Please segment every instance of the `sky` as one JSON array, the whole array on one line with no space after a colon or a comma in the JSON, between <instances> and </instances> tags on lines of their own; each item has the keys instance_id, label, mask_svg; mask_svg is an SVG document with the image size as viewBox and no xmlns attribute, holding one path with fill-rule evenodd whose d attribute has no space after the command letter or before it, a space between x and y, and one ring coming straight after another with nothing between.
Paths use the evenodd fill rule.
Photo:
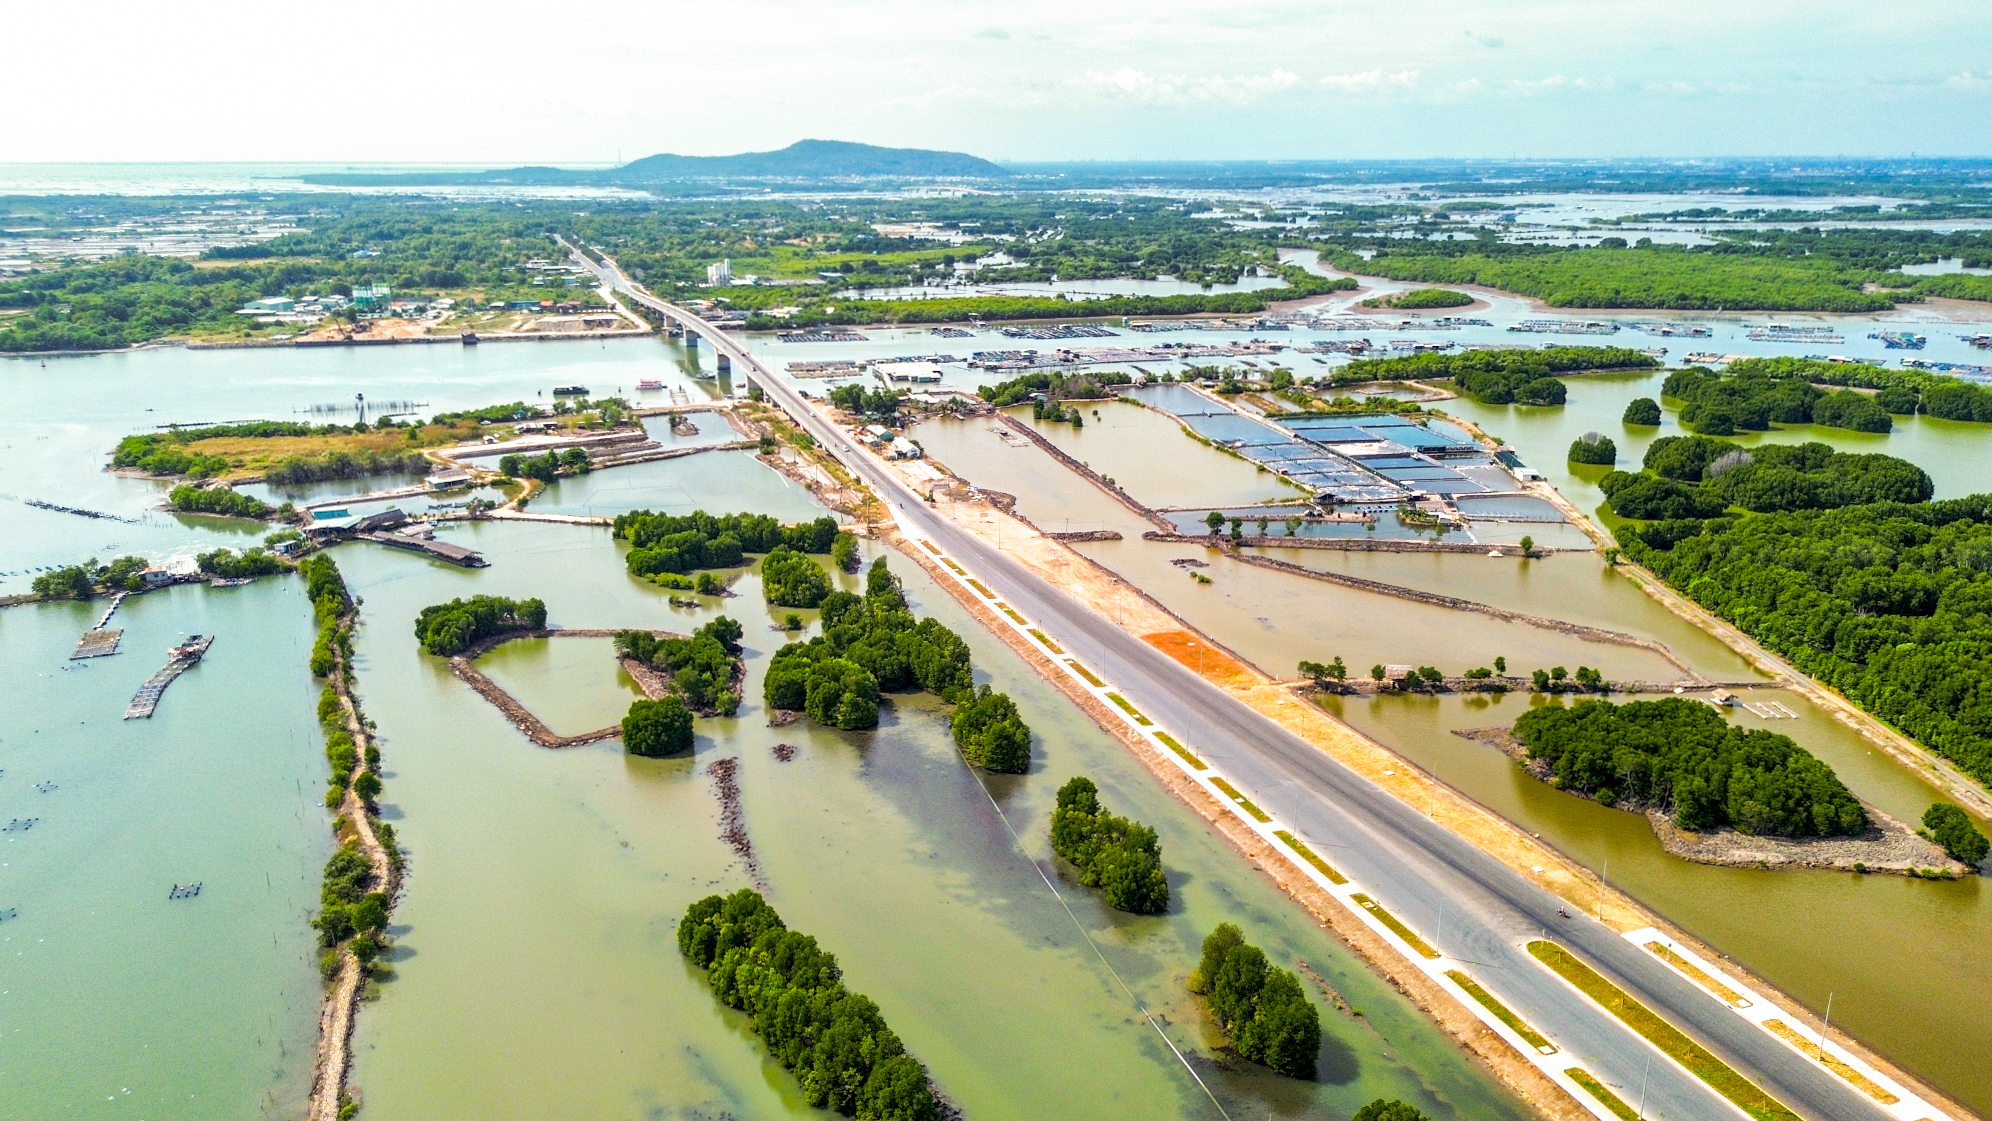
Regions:
<instances>
[{"instance_id":1,"label":"sky","mask_svg":"<svg viewBox=\"0 0 1992 1121\"><path fill-rule=\"evenodd\" d=\"M659 152L704 155L775 148L806 137L958 150L1002 161L1794 155L1992 155L1992 24L1985 0L1444 0L1092 0L977 2L599 0L584 7L494 0L473 4L324 5L116 0L89 6L87 36L67 4L17 4L8 18L10 111L0 138L0 161L276 161L606 164Z\"/></svg>"}]
</instances>

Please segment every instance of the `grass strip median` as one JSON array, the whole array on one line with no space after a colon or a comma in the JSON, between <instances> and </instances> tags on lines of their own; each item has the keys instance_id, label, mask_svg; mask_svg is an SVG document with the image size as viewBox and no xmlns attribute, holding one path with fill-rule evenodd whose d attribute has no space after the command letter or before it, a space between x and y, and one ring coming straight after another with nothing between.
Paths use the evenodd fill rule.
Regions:
<instances>
[{"instance_id":1,"label":"grass strip median","mask_svg":"<svg viewBox=\"0 0 1992 1121\"><path fill-rule=\"evenodd\" d=\"M1763 1021L1764 1027L1811 1058L1821 1063L1834 1073L1883 1105L1896 1104L1901 1100L1848 1064L1824 1050L1817 1040L1807 1038L1793 1027L1776 1018Z\"/></svg>"},{"instance_id":2,"label":"grass strip median","mask_svg":"<svg viewBox=\"0 0 1992 1121\"><path fill-rule=\"evenodd\" d=\"M1437 959L1441 955L1393 915L1365 894L1357 893L1350 897L1374 916L1380 922L1427 959Z\"/></svg>"},{"instance_id":3,"label":"grass strip median","mask_svg":"<svg viewBox=\"0 0 1992 1121\"><path fill-rule=\"evenodd\" d=\"M1531 954L1676 1061L1758 1121L1799 1121L1798 1116L1693 1040L1555 943L1537 939L1527 945Z\"/></svg>"},{"instance_id":4,"label":"grass strip median","mask_svg":"<svg viewBox=\"0 0 1992 1121\"><path fill-rule=\"evenodd\" d=\"M1208 770L1207 765L1201 759L1184 747L1172 737L1165 732L1154 732L1155 738L1177 754L1194 769L1199 771Z\"/></svg>"},{"instance_id":5,"label":"grass strip median","mask_svg":"<svg viewBox=\"0 0 1992 1121\"><path fill-rule=\"evenodd\" d=\"M938 556L942 551L932 542L922 538L921 543L929 552Z\"/></svg>"},{"instance_id":6,"label":"grass strip median","mask_svg":"<svg viewBox=\"0 0 1992 1121\"><path fill-rule=\"evenodd\" d=\"M1151 726L1152 722L1131 705L1125 698L1116 693L1107 693L1109 699L1142 726Z\"/></svg>"},{"instance_id":7,"label":"grass strip median","mask_svg":"<svg viewBox=\"0 0 1992 1121\"><path fill-rule=\"evenodd\" d=\"M1750 1006L1752 1002L1657 939L1646 942L1646 947L1668 964L1711 991L1733 1006L1740 1008Z\"/></svg>"},{"instance_id":8,"label":"grass strip median","mask_svg":"<svg viewBox=\"0 0 1992 1121\"><path fill-rule=\"evenodd\" d=\"M1102 687L1105 683L1076 660L1068 659L1066 663L1086 681L1094 687Z\"/></svg>"},{"instance_id":9,"label":"grass strip median","mask_svg":"<svg viewBox=\"0 0 1992 1121\"><path fill-rule=\"evenodd\" d=\"M965 570L958 564L950 559L944 557L940 559L947 567L958 575L966 575Z\"/></svg>"},{"instance_id":10,"label":"grass strip median","mask_svg":"<svg viewBox=\"0 0 1992 1121\"><path fill-rule=\"evenodd\" d=\"M1055 653L1060 654L1064 653L1061 647L1047 636L1040 629L1031 628L1027 631L1032 637Z\"/></svg>"},{"instance_id":11,"label":"grass strip median","mask_svg":"<svg viewBox=\"0 0 1992 1121\"><path fill-rule=\"evenodd\" d=\"M1447 970L1446 975L1542 1054L1554 1054L1558 1049L1505 1005L1465 973L1458 970Z\"/></svg>"},{"instance_id":12,"label":"grass strip median","mask_svg":"<svg viewBox=\"0 0 1992 1121\"><path fill-rule=\"evenodd\" d=\"M1322 859L1307 846L1287 830L1277 830L1274 835L1298 854L1332 883L1339 885L1348 884L1348 879Z\"/></svg>"},{"instance_id":13,"label":"grass strip median","mask_svg":"<svg viewBox=\"0 0 1992 1121\"><path fill-rule=\"evenodd\" d=\"M967 583L981 595L986 599L994 600L997 598L980 582L973 578L968 578Z\"/></svg>"},{"instance_id":14,"label":"grass strip median","mask_svg":"<svg viewBox=\"0 0 1992 1121\"><path fill-rule=\"evenodd\" d=\"M1006 604L999 601L996 605L1002 612L1012 620L1021 626L1027 626L1026 620L1017 612Z\"/></svg>"},{"instance_id":15,"label":"grass strip median","mask_svg":"<svg viewBox=\"0 0 1992 1121\"><path fill-rule=\"evenodd\" d=\"M1209 781L1256 820L1262 823L1269 823L1272 819L1223 778L1213 777Z\"/></svg>"},{"instance_id":16,"label":"grass strip median","mask_svg":"<svg viewBox=\"0 0 1992 1121\"><path fill-rule=\"evenodd\" d=\"M1584 1069L1572 1067L1566 1070L1566 1074L1601 1102L1614 1114L1625 1121L1639 1121L1640 1115L1631 1107Z\"/></svg>"}]
</instances>

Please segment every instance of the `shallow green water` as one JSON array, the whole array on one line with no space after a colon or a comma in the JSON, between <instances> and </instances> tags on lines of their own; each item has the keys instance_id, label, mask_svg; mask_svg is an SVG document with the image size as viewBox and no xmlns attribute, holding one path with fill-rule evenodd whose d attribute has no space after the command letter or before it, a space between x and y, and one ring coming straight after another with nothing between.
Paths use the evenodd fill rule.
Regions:
<instances>
[{"instance_id":1,"label":"shallow green water","mask_svg":"<svg viewBox=\"0 0 1992 1121\"><path fill-rule=\"evenodd\" d=\"M111 623L125 629L122 654L80 662L66 661L77 637L102 612L102 604L10 608L0 622L0 679L9 682L0 712L0 822L14 824L0 838L0 977L0 1113L10 1117L185 1119L284 1117L300 1112L310 1075L320 988L307 916L317 903L319 869L331 849L321 795L326 767L313 713L317 691L305 667L313 635L309 606L296 579L268 579L224 592L190 587L128 600ZM186 631L219 635L206 658L170 686L152 719L123 721L124 705ZM170 888L197 882L199 896L171 901Z\"/></svg>"},{"instance_id":2,"label":"shallow green water","mask_svg":"<svg viewBox=\"0 0 1992 1121\"><path fill-rule=\"evenodd\" d=\"M1013 694L1039 734L1039 761L1030 775L979 782L958 760L932 697L895 696L877 732L845 734L801 723L771 730L757 701L762 666L781 641L750 573L722 609L746 623L749 700L736 720L701 720L693 759L630 759L615 742L557 752L535 747L404 635L406 619L427 602L457 592L458 577L398 553L342 551L341 564L368 606L359 642L361 689L385 736L389 813L410 855L410 888L396 915L398 977L361 1019L356 1077L377 1117L767 1117L810 1113L737 1016L719 1008L675 951L675 922L691 899L753 882L747 867L717 838L719 808L706 764L737 756L746 822L762 878L785 918L838 953L852 985L870 996L969 1117L1214 1116L1211 1105L1078 933L1083 928L1196 1064L1233 1116L1343 1117L1377 1095L1416 1099L1437 1117L1516 1118L1520 1108L1470 1067L1432 1026L1268 883L1139 766L902 560L895 563L917 605L959 630L974 647L981 676ZM1328 1013L1321 1082L1306 1084L1212 1062L1197 1011L1181 987L1203 932L1223 918L1239 922L1280 961L1306 961L1367 1014L1359 1020ZM482 593L545 595L555 625L697 625L660 609L662 593L623 578L616 549L597 534L484 524L476 543L495 563L473 577ZM1159 919L1118 915L1057 874L1044 834L1055 786L1080 770L1095 776L1110 804L1158 827L1178 904ZM590 696L614 691L610 667L587 668L587 639L552 639L554 679ZM1045 886L1040 867L1059 881L1073 916ZM772 756L778 741L800 747L788 764Z\"/></svg>"}]
</instances>

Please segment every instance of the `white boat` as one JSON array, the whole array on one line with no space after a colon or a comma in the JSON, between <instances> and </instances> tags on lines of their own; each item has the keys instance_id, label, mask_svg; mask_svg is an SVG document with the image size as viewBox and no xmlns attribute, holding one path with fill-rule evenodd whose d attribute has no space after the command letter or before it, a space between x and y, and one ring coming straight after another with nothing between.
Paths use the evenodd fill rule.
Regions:
<instances>
[{"instance_id":1,"label":"white boat","mask_svg":"<svg viewBox=\"0 0 1992 1121\"><path fill-rule=\"evenodd\" d=\"M660 379L642 379L637 382L637 389L641 391L646 390L663 390L664 384Z\"/></svg>"}]
</instances>

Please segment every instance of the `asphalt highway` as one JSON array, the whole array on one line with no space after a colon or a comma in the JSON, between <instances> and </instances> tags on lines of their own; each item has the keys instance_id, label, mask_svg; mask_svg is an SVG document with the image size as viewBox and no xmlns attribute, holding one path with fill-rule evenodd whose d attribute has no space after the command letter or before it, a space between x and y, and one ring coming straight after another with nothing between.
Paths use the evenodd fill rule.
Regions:
<instances>
[{"instance_id":1,"label":"asphalt highway","mask_svg":"<svg viewBox=\"0 0 1992 1121\"><path fill-rule=\"evenodd\" d=\"M1649 1119L1736 1119L1745 1114L1527 954L1524 943L1543 935L1562 945L1794 1110L1816 1121L1888 1121L1892 1114L1731 1011L1604 925L1568 910L1557 898L1082 604L936 511L729 336L687 311L638 291L615 267L587 263L606 283L699 332L812 435L889 502L903 527L941 547L1180 740L1211 762L1256 803L1312 844L1378 901L1565 1051L1572 1066L1583 1066L1621 1094ZM1303 709L1306 719L1329 719Z\"/></svg>"}]
</instances>

